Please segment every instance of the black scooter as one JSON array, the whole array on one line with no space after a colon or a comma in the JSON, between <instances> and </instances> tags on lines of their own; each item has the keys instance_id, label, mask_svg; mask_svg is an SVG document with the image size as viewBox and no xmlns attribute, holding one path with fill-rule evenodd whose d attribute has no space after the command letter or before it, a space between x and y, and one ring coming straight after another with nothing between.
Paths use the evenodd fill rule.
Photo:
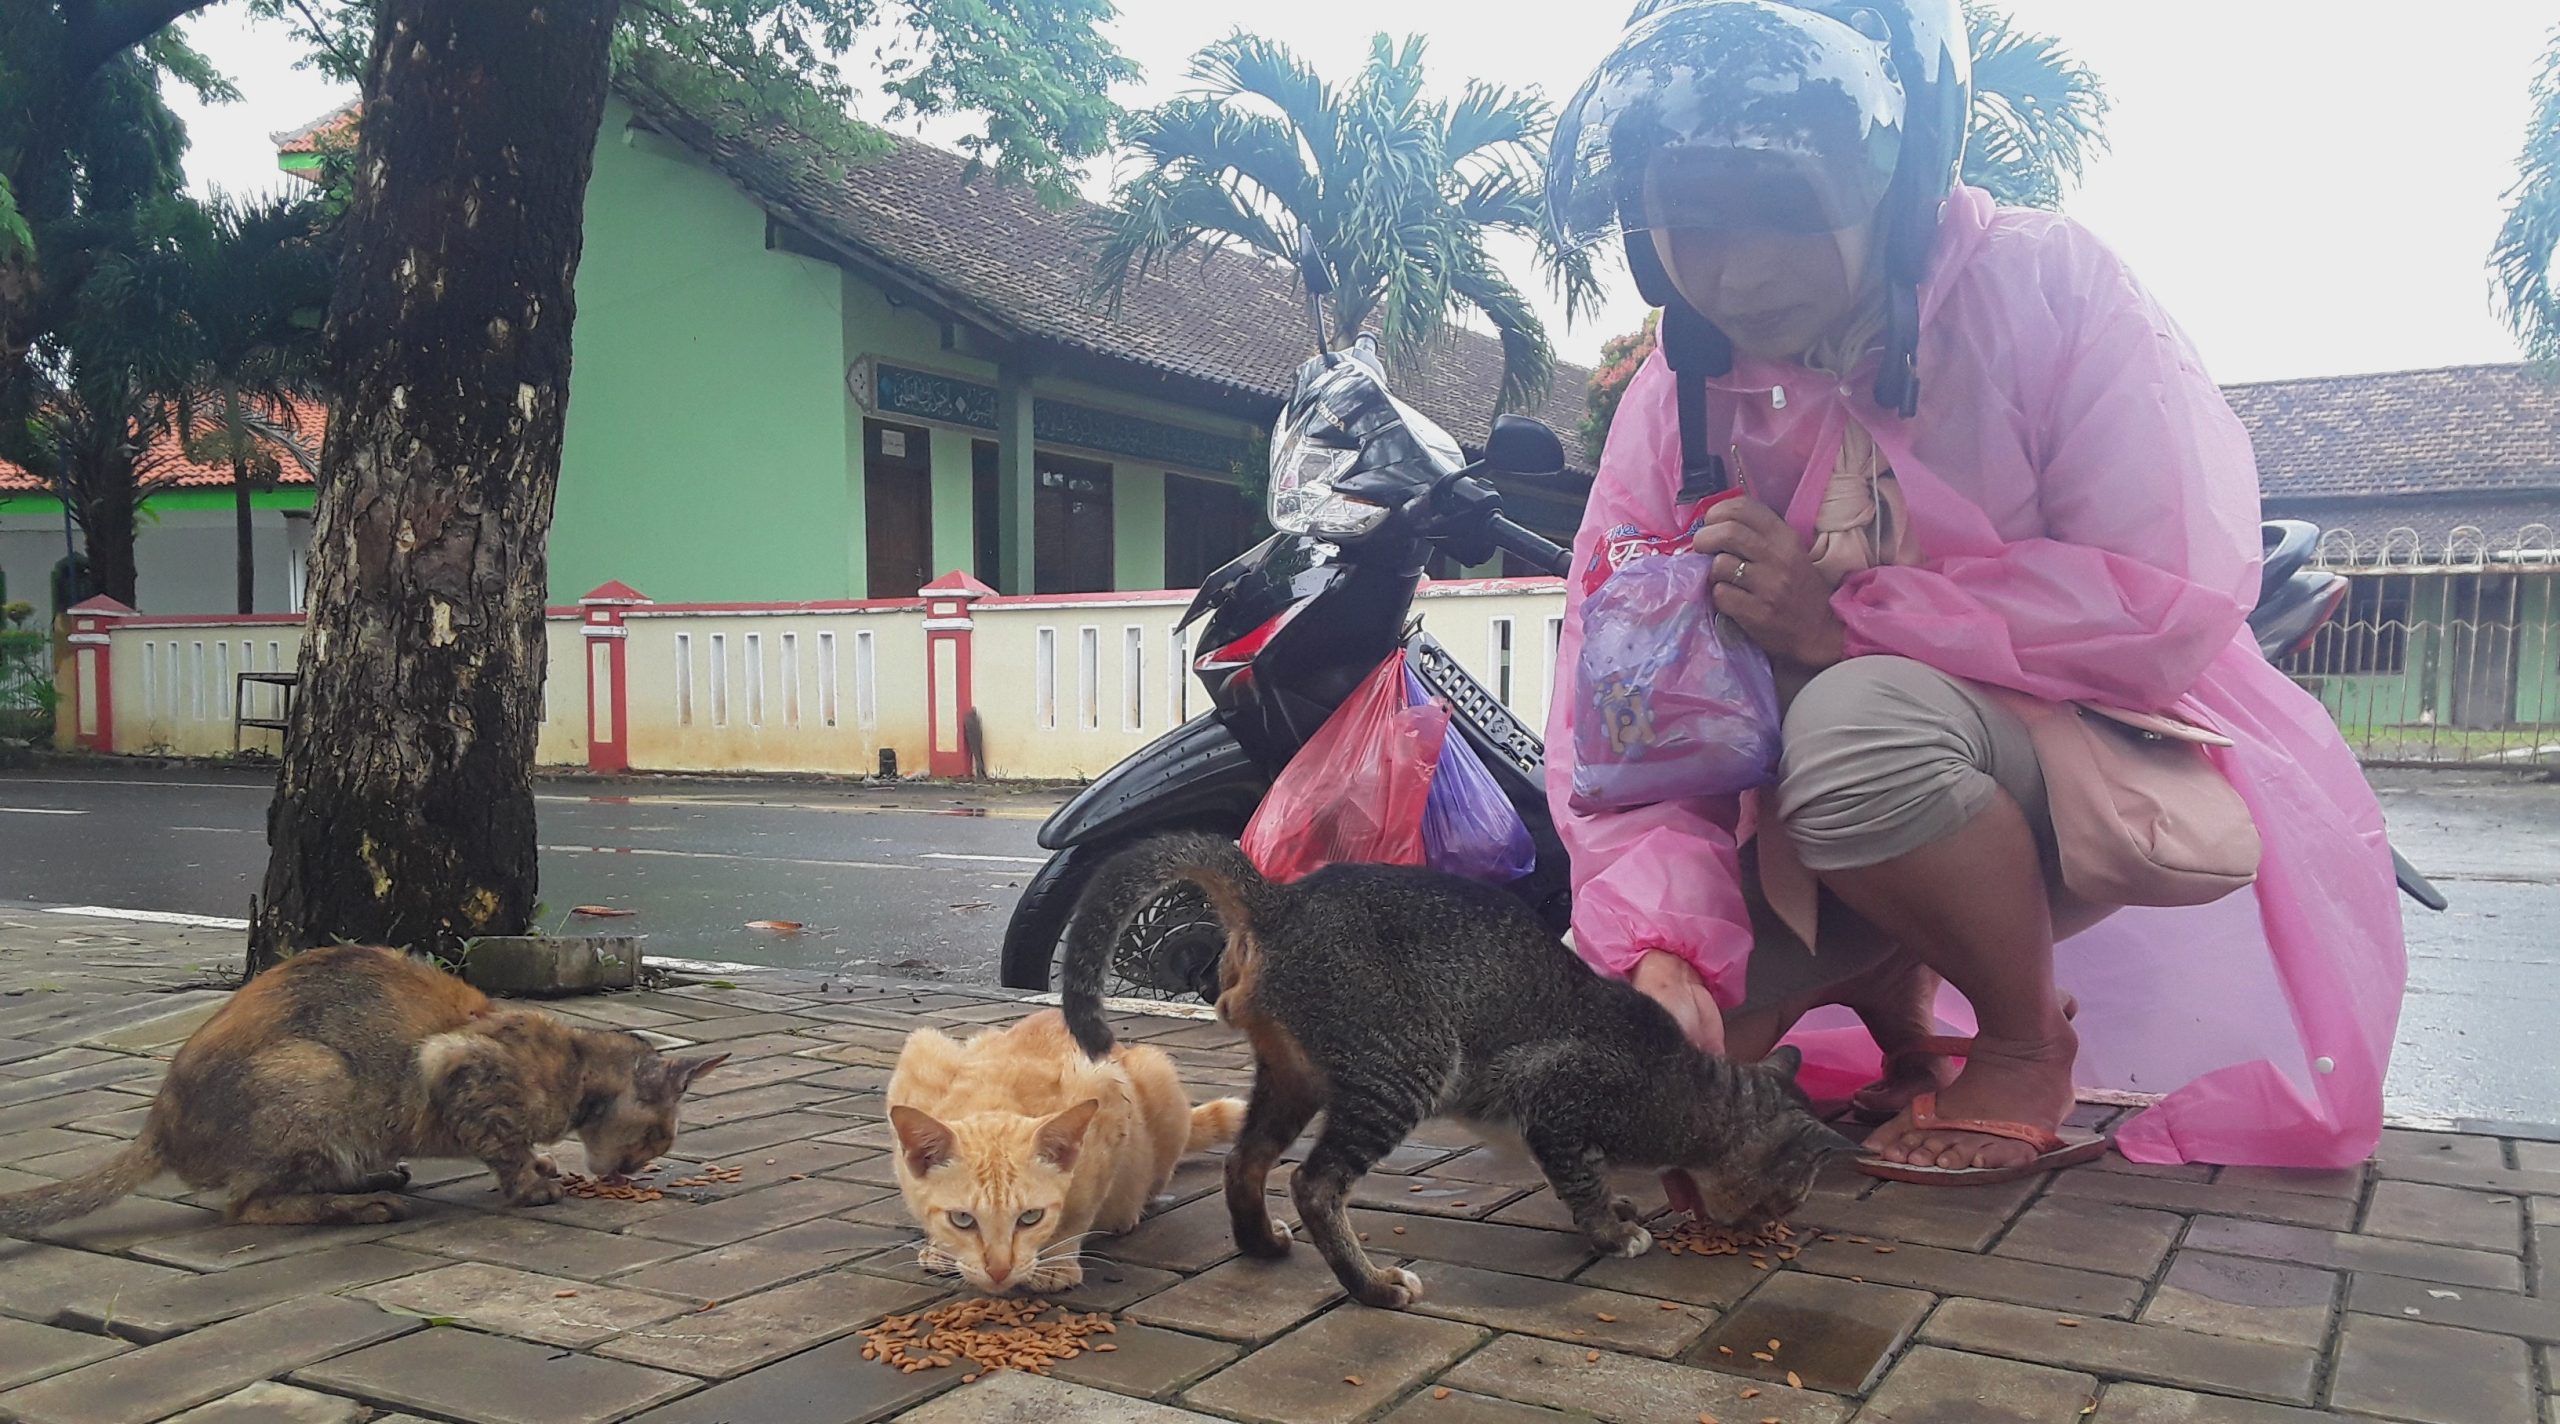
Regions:
<instances>
[{"instance_id":1,"label":"black scooter","mask_svg":"<svg viewBox=\"0 0 2560 1424\"><path fill-rule=\"evenodd\" d=\"M1488 472L1530 479L1559 472L1564 458L1555 434L1534 420L1498 417L1482 460L1471 464L1442 429L1392 396L1367 336L1349 350L1320 356L1302 368L1271 445L1270 520L1279 533L1210 576L1179 625L1201 624L1194 665L1213 707L1108 771L1045 823L1038 842L1054 853L1018 900L1002 947L1001 982L1026 991L1049 989L1066 920L1094 868L1133 841L1175 829L1239 836L1276 776L1355 687L1399 646L1523 815L1538 849L1535 869L1511 888L1559 935L1571 921L1567 860L1545 799L1542 733L1521 723L1411 618L1411 602L1434 548L1466 564L1484 563L1497 548L1543 572L1565 574L1571 553L1506 518ZM1213 996L1222 935L1204 900L1187 888L1169 892L1144 910L1115 950L1108 992L1129 997ZM2278 661L2307 645L2346 594L2343 578L2308 566L2319 532L2308 523L2268 523L2261 600L2250 622L2263 654ZM2444 909L2445 899L2395 852L2400 888L2429 908Z\"/></svg>"}]
</instances>

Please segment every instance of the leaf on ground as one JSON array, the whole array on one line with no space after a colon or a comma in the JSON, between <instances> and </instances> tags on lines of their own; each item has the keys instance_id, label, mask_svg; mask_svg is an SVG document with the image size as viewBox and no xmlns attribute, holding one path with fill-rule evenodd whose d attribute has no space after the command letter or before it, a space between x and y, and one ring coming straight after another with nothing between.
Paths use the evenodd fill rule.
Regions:
<instances>
[{"instance_id":1,"label":"leaf on ground","mask_svg":"<svg viewBox=\"0 0 2560 1424\"><path fill-rule=\"evenodd\" d=\"M787 934L797 933L806 927L802 922L776 919L760 919L747 922L745 927L749 929Z\"/></svg>"},{"instance_id":2,"label":"leaf on ground","mask_svg":"<svg viewBox=\"0 0 2560 1424\"><path fill-rule=\"evenodd\" d=\"M600 918L616 918L636 915L636 911L630 909L599 905L580 905L572 908L571 914L578 916Z\"/></svg>"}]
</instances>

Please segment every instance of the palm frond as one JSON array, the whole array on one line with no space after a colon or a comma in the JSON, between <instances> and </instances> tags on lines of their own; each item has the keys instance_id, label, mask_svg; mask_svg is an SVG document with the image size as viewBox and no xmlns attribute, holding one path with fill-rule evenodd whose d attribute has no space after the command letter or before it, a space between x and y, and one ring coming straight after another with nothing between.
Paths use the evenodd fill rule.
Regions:
<instances>
[{"instance_id":1,"label":"palm frond","mask_svg":"<svg viewBox=\"0 0 2560 1424\"><path fill-rule=\"evenodd\" d=\"M1320 165L1340 157L1337 111L1340 103L1334 90L1285 44L1240 30L1196 53L1190 67L1191 76L1205 87L1202 96L1217 101L1252 95L1268 104L1306 139Z\"/></svg>"},{"instance_id":2,"label":"palm frond","mask_svg":"<svg viewBox=\"0 0 2560 1424\"><path fill-rule=\"evenodd\" d=\"M1504 354L1503 381L1496 408L1507 411L1529 410L1540 405L1553 377L1554 354L1544 326L1520 291L1479 251L1469 251L1450 272L1450 284L1459 299L1488 319L1501 341Z\"/></svg>"},{"instance_id":3,"label":"palm frond","mask_svg":"<svg viewBox=\"0 0 2560 1424\"><path fill-rule=\"evenodd\" d=\"M2020 29L2006 15L1980 4L1967 5L1975 91L1964 164L1964 179L2010 204L2051 207L2082 177L2089 161L2105 150L2104 120L2110 104L2099 76L2053 37Z\"/></svg>"},{"instance_id":4,"label":"palm frond","mask_svg":"<svg viewBox=\"0 0 2560 1424\"><path fill-rule=\"evenodd\" d=\"M2495 299L2501 315L2534 360L2547 366L2560 365L2560 277L2555 277L2555 265L2560 265L2560 30L2555 32L2532 84L2532 109L2518 161L2518 179L2510 194L2510 206L2491 252Z\"/></svg>"},{"instance_id":5,"label":"palm frond","mask_svg":"<svg viewBox=\"0 0 2560 1424\"><path fill-rule=\"evenodd\" d=\"M1488 150L1509 146L1525 147L1543 143L1553 125L1550 107L1533 92L1519 92L1478 80L1472 82L1447 115L1444 139L1447 159L1453 166Z\"/></svg>"}]
</instances>

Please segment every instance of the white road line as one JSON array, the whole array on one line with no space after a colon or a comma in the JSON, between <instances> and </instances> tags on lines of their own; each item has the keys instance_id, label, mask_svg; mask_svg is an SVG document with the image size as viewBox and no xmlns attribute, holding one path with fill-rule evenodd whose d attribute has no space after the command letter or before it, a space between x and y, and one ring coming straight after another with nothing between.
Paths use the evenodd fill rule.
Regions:
<instances>
[{"instance_id":1,"label":"white road line","mask_svg":"<svg viewBox=\"0 0 2560 1424\"><path fill-rule=\"evenodd\" d=\"M1038 865L1046 865L1047 857L1032 857L951 853L922 853L919 858L929 860Z\"/></svg>"},{"instance_id":2,"label":"white road line","mask_svg":"<svg viewBox=\"0 0 2560 1424\"><path fill-rule=\"evenodd\" d=\"M539 847L541 851L568 854L626 855L750 862L831 868L905 871L921 869L911 864L789 857L635 847L607 847L587 845L561 845L547 844Z\"/></svg>"},{"instance_id":3,"label":"white road line","mask_svg":"<svg viewBox=\"0 0 2560 1424\"><path fill-rule=\"evenodd\" d=\"M266 782L215 783L97 778L45 778L12 776L0 779L10 784L80 786L118 786L160 788L167 787L195 789L249 790L273 793L274 787Z\"/></svg>"},{"instance_id":4,"label":"white road line","mask_svg":"<svg viewBox=\"0 0 2560 1424\"><path fill-rule=\"evenodd\" d=\"M254 828L242 827L208 826L193 825L174 825L166 828L173 831L237 834L251 833Z\"/></svg>"},{"instance_id":5,"label":"white road line","mask_svg":"<svg viewBox=\"0 0 2560 1424\"><path fill-rule=\"evenodd\" d=\"M44 912L64 915L142 923L164 924L213 929L246 930L250 922L244 919L204 916L179 913L92 906L71 906L67 907L45 907Z\"/></svg>"},{"instance_id":6,"label":"white road line","mask_svg":"<svg viewBox=\"0 0 2560 1424\"><path fill-rule=\"evenodd\" d=\"M88 814L87 810L73 809L19 807L0 806L0 813L57 816L72 816Z\"/></svg>"}]
</instances>

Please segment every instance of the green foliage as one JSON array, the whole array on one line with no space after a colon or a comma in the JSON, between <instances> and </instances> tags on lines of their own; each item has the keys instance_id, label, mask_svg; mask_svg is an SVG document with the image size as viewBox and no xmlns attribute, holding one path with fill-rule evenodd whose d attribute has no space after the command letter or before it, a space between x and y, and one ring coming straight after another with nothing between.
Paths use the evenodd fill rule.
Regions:
<instances>
[{"instance_id":1,"label":"green foliage","mask_svg":"<svg viewBox=\"0 0 2560 1424\"><path fill-rule=\"evenodd\" d=\"M2082 177L2089 160L2106 149L2103 127L2109 103L2101 78L2053 37L2018 29L2008 16L1983 4L1968 3L1965 8L1973 56L1975 89L1962 174L1963 182L1988 190L1996 200L2013 205L2057 208L2066 189Z\"/></svg>"},{"instance_id":2,"label":"green foliage","mask_svg":"<svg viewBox=\"0 0 2560 1424\"><path fill-rule=\"evenodd\" d=\"M1596 454L1601 450L1627 386L1658 343L1659 310L1649 312L1638 331L1614 337L1605 342L1586 391L1586 412L1580 428L1586 448Z\"/></svg>"},{"instance_id":3,"label":"green foliage","mask_svg":"<svg viewBox=\"0 0 2560 1424\"><path fill-rule=\"evenodd\" d=\"M806 136L841 164L881 149L883 138L849 112L861 96L838 63L866 43L876 45L891 117L968 112L985 116L984 130L961 141L971 157L1007 177L1028 181L1053 202L1072 192L1073 164L1104 150L1116 110L1107 90L1138 73L1098 28L1116 12L1106 0L631 0L624 5L614 47L615 80L654 92L735 133L777 126ZM304 63L340 79L361 80L368 57L374 19L372 0L252 0L252 12L283 20L309 48Z\"/></svg>"},{"instance_id":4,"label":"green foliage","mask_svg":"<svg viewBox=\"0 0 2560 1424\"><path fill-rule=\"evenodd\" d=\"M1453 101L1425 97L1422 40L1374 36L1367 62L1349 83L1331 84L1279 42L1239 31L1199 51L1189 70L1199 89L1124 120L1121 136L1140 166L1121 186L1101 239L1098 287L1116 301L1132 279L1188 251L1237 246L1294 264L1311 249L1322 255L1334 283L1333 337L1345 342L1374 321L1392 360L1415 360L1462 312L1480 313L1501 337L1505 352L1503 404L1518 409L1542 394L1554 362L1549 337L1529 303L1486 253L1488 235L1507 232L1536 240L1542 267L1574 316L1596 303L1600 288L1588 252L1554 246L1544 220L1539 181L1553 115L1536 93L1473 82Z\"/></svg>"},{"instance_id":5,"label":"green foliage","mask_svg":"<svg viewBox=\"0 0 2560 1424\"><path fill-rule=\"evenodd\" d=\"M2518 159L2518 181L2509 194L2510 206L2491 252L2495 296L2501 314L2533 360L2548 366L2560 365L2560 278L2555 278L2555 264L2560 264L2560 31L2555 31L2532 83L2532 109Z\"/></svg>"}]
</instances>

